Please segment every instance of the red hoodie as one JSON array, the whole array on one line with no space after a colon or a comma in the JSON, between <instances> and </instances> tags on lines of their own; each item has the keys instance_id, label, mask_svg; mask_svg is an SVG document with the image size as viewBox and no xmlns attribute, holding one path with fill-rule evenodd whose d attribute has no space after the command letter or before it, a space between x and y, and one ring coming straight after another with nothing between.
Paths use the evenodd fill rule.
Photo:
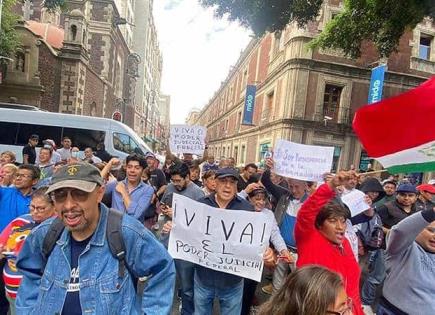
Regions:
<instances>
[{"instance_id":1,"label":"red hoodie","mask_svg":"<svg viewBox=\"0 0 435 315\"><path fill-rule=\"evenodd\" d=\"M359 291L360 269L352 251L349 241L345 238L341 248L328 240L315 228L315 219L321 208L333 198L335 197L335 193L328 184L322 184L316 191L302 206L298 213L295 228L295 235L298 251L297 267L315 264L323 266L342 275L344 281L346 293L353 300L354 306L354 315L363 315Z\"/></svg>"}]
</instances>

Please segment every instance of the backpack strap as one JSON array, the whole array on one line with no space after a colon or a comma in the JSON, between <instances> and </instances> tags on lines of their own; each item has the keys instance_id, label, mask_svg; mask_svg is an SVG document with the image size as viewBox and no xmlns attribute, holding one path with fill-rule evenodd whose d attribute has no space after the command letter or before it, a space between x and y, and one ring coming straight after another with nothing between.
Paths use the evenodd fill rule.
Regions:
<instances>
[{"instance_id":1,"label":"backpack strap","mask_svg":"<svg viewBox=\"0 0 435 315\"><path fill-rule=\"evenodd\" d=\"M109 210L107 223L106 230L106 238L108 242L109 247L112 254L118 261L118 275L121 280L125 274L125 269L127 269L132 279L136 293L140 296L142 296L144 288L143 279L137 278L130 268L126 261L126 249L124 240L122 232L122 220L124 213L117 210L111 208Z\"/></svg>"},{"instance_id":2,"label":"backpack strap","mask_svg":"<svg viewBox=\"0 0 435 315\"><path fill-rule=\"evenodd\" d=\"M64 229L64 226L61 220L57 217L56 217L51 224L43 241L42 250L43 262L44 264L41 269L41 274L43 273L44 269L49 257L55 246L57 241L60 237Z\"/></svg>"},{"instance_id":3,"label":"backpack strap","mask_svg":"<svg viewBox=\"0 0 435 315\"><path fill-rule=\"evenodd\" d=\"M112 254L119 262L118 274L120 278L123 278L125 273L126 263L125 261L126 253L124 241L122 233L122 219L123 213L111 208L109 210L106 229L106 238L108 242L109 247Z\"/></svg>"}]
</instances>

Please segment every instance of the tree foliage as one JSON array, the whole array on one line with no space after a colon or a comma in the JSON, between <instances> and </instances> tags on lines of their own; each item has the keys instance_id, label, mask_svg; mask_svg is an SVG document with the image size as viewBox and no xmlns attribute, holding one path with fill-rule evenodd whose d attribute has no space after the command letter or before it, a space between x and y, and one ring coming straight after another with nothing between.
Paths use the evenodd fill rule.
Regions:
<instances>
[{"instance_id":1,"label":"tree foliage","mask_svg":"<svg viewBox=\"0 0 435 315\"><path fill-rule=\"evenodd\" d=\"M1 12L0 44L0 56L12 58L19 47L21 46L20 39L15 29L15 27L20 17L13 13L12 8L19 0L3 0L3 4ZM43 3L44 7L50 11L54 11L58 8L64 8L67 0L45 0ZM2 62L0 59L0 63Z\"/></svg>"},{"instance_id":2,"label":"tree foliage","mask_svg":"<svg viewBox=\"0 0 435 315\"><path fill-rule=\"evenodd\" d=\"M346 54L354 58L360 56L361 52L360 48L363 41L368 40L373 42L381 56L388 56L397 49L400 38L404 32L413 28L426 17L435 18L435 0L344 0L344 9L340 14L330 21L322 32L311 44L316 47L340 49ZM200 0L204 6L212 6L216 8L216 15L220 17L227 16L231 20L237 20L243 25L251 28L259 37L267 31L274 31L282 29L290 22L295 21L301 26L318 16L323 0Z\"/></svg>"},{"instance_id":3,"label":"tree foliage","mask_svg":"<svg viewBox=\"0 0 435 315\"><path fill-rule=\"evenodd\" d=\"M4 0L3 3L2 14L1 18L0 41L0 56L11 57L19 46L19 38L14 28L17 22L18 17L10 11L16 0ZM0 59L0 64L2 61Z\"/></svg>"}]
</instances>

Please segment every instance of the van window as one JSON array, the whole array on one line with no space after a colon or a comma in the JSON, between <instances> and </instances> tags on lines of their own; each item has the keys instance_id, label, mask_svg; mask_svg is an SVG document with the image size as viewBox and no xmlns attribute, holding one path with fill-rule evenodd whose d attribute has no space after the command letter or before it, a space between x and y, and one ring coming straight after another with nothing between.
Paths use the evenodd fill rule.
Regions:
<instances>
[{"instance_id":1,"label":"van window","mask_svg":"<svg viewBox=\"0 0 435 315\"><path fill-rule=\"evenodd\" d=\"M41 146L43 145L42 141L46 139L51 139L55 141L55 143L59 145L61 140L62 127L51 126L43 125L26 124L20 123L19 128L18 135L16 143L18 145L26 145L29 139L32 134L37 134L40 140L37 146Z\"/></svg>"},{"instance_id":2,"label":"van window","mask_svg":"<svg viewBox=\"0 0 435 315\"><path fill-rule=\"evenodd\" d=\"M115 149L126 153L129 154L135 153L140 155L144 155L144 154L136 142L128 135L120 133L113 133L113 145Z\"/></svg>"},{"instance_id":3,"label":"van window","mask_svg":"<svg viewBox=\"0 0 435 315\"><path fill-rule=\"evenodd\" d=\"M7 145L14 145L15 143L16 138L18 129L18 123L0 122L0 131L1 129L0 136L0 144Z\"/></svg>"},{"instance_id":4,"label":"van window","mask_svg":"<svg viewBox=\"0 0 435 315\"><path fill-rule=\"evenodd\" d=\"M83 151L87 147L91 147L95 151L98 143L104 143L105 135L104 131L84 129L72 128L64 128L62 137L66 136L70 138L72 142L72 146L76 146Z\"/></svg>"}]
</instances>

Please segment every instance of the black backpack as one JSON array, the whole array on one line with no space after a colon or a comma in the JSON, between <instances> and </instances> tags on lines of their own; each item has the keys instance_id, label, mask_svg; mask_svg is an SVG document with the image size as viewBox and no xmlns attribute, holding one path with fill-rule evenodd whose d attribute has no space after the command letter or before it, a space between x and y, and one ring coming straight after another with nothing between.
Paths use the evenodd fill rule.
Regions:
<instances>
[{"instance_id":1,"label":"black backpack","mask_svg":"<svg viewBox=\"0 0 435 315\"><path fill-rule=\"evenodd\" d=\"M109 209L106 230L106 236L111 253L118 261L118 275L121 280L124 276L126 267L129 272L133 280L136 292L140 295L143 293L144 285L144 281L141 277L140 279L134 276L125 260L126 249L122 233L122 221L123 213L114 209ZM42 274L48 259L64 229L64 225L60 219L56 218L52 223L43 241L42 254L44 261L44 265L41 271Z\"/></svg>"}]
</instances>

